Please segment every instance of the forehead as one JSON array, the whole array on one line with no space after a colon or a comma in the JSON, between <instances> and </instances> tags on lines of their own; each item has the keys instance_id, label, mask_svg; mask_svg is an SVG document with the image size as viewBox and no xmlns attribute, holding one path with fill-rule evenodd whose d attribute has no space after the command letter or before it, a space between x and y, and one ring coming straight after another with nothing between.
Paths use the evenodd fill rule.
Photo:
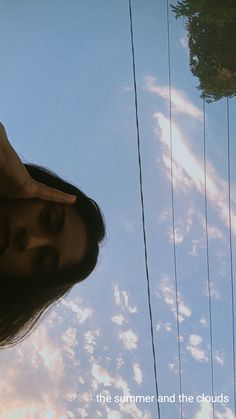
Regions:
<instances>
[{"instance_id":1,"label":"forehead","mask_svg":"<svg viewBox=\"0 0 236 419\"><path fill-rule=\"evenodd\" d=\"M66 215L65 220L63 232L58 243L60 255L60 261L59 268L63 268L67 266L78 264L84 257L86 252L87 244L87 238L86 229L83 221L76 211L74 207L64 205Z\"/></svg>"}]
</instances>

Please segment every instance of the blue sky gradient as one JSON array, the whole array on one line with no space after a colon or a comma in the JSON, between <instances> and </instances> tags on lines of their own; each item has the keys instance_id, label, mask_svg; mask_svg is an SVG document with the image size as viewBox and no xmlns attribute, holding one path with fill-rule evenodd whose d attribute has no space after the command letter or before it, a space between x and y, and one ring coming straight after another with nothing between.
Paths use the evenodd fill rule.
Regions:
<instances>
[{"instance_id":1,"label":"blue sky gradient","mask_svg":"<svg viewBox=\"0 0 236 419\"><path fill-rule=\"evenodd\" d=\"M137 152L128 1L30 1L1 0L0 5L0 89L1 93L0 120L5 126L11 142L23 160L44 165L75 184L98 202L105 216L107 235L98 266L90 278L74 288L72 292L50 312L29 339L14 348L2 350L0 360L2 373L0 383L1 419L68 418L149 419L157 417L156 403L115 403L114 396L155 395L155 389L144 261ZM182 391L195 398L193 403L185 403L182 408L186 418L211 419L211 405L196 401L197 394L211 395L211 377L206 252L203 164L203 126L202 103L197 89L198 81L190 72L188 61L187 35L182 23L170 12L171 63L173 112L172 116L177 273L179 292L181 358L182 362ZM176 313L173 253L170 171L167 31L166 3L162 1L132 1L140 129L149 267L159 390L160 395L179 395ZM215 396L225 394L230 400L226 403L214 403L218 419L233 419L232 329L227 176L227 132L226 99L206 106L207 187L210 278L212 284L213 354ZM235 254L236 219L235 114L235 99L230 99L231 172L233 256ZM162 418L171 419L180 417L178 402L160 404ZM96 394L111 395L112 403L97 403Z\"/></svg>"}]
</instances>

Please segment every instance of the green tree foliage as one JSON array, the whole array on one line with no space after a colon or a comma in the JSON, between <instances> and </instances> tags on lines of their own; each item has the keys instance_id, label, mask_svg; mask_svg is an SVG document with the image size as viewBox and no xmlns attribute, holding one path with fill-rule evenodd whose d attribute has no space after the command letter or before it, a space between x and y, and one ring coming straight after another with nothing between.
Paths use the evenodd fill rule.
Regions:
<instances>
[{"instance_id":1,"label":"green tree foliage","mask_svg":"<svg viewBox=\"0 0 236 419\"><path fill-rule=\"evenodd\" d=\"M207 102L212 102L218 100L223 97L231 97L236 95L236 0L185 0L178 1L176 5L171 6L177 18L184 18L185 24L188 31L188 41L190 53L190 67L193 74L199 78L200 84L198 87L201 91L201 97L205 98Z\"/></svg>"}]
</instances>

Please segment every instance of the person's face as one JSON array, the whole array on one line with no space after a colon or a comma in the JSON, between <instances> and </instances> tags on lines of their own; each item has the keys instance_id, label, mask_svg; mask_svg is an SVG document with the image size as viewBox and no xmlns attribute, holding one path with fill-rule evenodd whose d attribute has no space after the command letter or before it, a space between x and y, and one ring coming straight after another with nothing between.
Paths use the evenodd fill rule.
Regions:
<instances>
[{"instance_id":1,"label":"person's face","mask_svg":"<svg viewBox=\"0 0 236 419\"><path fill-rule=\"evenodd\" d=\"M78 264L84 257L86 251L87 243L86 229L82 220L73 206L69 206L41 200L32 199L28 200L0 201L0 274L17 277L30 276L40 272L60 271L60 269L69 266ZM9 240L5 240L7 235Z\"/></svg>"}]
</instances>

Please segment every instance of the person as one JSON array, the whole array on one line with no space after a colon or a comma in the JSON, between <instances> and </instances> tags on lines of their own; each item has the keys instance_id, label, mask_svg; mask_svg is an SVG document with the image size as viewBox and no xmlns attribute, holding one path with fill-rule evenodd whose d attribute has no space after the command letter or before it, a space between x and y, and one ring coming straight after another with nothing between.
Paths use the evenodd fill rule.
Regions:
<instances>
[{"instance_id":1,"label":"person","mask_svg":"<svg viewBox=\"0 0 236 419\"><path fill-rule=\"evenodd\" d=\"M60 299L70 291L74 285L87 278L94 269L97 263L100 246L105 236L105 226L103 216L96 202L87 196L78 188L62 179L48 169L32 164L23 164L8 140L4 126L0 123L0 347L12 346L20 342L32 333L38 320L48 313L49 309Z\"/></svg>"}]
</instances>

